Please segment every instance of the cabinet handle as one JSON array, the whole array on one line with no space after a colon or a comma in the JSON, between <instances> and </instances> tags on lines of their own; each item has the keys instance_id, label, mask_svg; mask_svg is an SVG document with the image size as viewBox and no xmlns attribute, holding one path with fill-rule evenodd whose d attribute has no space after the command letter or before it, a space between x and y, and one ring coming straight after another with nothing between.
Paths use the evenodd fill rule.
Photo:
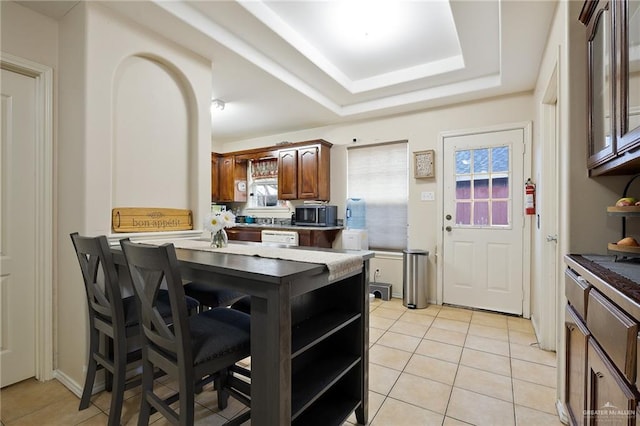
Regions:
<instances>
[{"instance_id":1,"label":"cabinet handle","mask_svg":"<svg viewBox=\"0 0 640 426\"><path fill-rule=\"evenodd\" d=\"M573 332L575 330L575 326L573 325L567 325L568 330L571 332Z\"/></svg>"},{"instance_id":2,"label":"cabinet handle","mask_svg":"<svg viewBox=\"0 0 640 426\"><path fill-rule=\"evenodd\" d=\"M595 374L599 379L600 377L600 379L604 377L604 374L600 372L596 372Z\"/></svg>"}]
</instances>

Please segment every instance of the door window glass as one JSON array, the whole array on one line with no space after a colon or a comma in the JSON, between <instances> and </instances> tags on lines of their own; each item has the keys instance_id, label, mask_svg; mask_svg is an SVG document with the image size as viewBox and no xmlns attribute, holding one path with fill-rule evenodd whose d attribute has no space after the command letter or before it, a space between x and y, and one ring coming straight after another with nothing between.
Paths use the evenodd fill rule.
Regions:
<instances>
[{"instance_id":1,"label":"door window glass","mask_svg":"<svg viewBox=\"0 0 640 426\"><path fill-rule=\"evenodd\" d=\"M456 162L456 214L455 221L456 225L474 227L503 227L510 226L511 197L510 190L510 148L506 146L455 151Z\"/></svg>"}]
</instances>

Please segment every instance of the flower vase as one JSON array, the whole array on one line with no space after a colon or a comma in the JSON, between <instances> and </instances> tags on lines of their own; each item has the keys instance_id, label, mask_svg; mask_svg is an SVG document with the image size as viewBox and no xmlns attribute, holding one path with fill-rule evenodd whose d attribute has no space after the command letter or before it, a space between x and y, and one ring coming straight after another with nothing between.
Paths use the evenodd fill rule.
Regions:
<instances>
[{"instance_id":1,"label":"flower vase","mask_svg":"<svg viewBox=\"0 0 640 426\"><path fill-rule=\"evenodd\" d=\"M220 229L219 231L211 233L211 247L216 248L222 248L227 246L228 244L228 237L226 232L225 229Z\"/></svg>"}]
</instances>

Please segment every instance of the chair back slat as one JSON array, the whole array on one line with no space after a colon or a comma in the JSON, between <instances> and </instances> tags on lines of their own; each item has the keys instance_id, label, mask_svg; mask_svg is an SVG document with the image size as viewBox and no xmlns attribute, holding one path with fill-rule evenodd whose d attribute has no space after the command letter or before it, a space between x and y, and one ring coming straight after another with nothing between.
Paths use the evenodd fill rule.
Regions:
<instances>
[{"instance_id":1,"label":"chair back slat","mask_svg":"<svg viewBox=\"0 0 640 426\"><path fill-rule=\"evenodd\" d=\"M158 299L159 291L164 281L163 276L163 271L152 271L130 266L130 271L142 318L142 325L145 336L157 345L161 347L166 351L175 352L175 336L173 332L170 328L165 317L163 317L158 308Z\"/></svg>"},{"instance_id":2,"label":"chair back slat","mask_svg":"<svg viewBox=\"0 0 640 426\"><path fill-rule=\"evenodd\" d=\"M118 276L109 247L108 242L105 236L91 237L83 237L74 232L71 237L81 269L90 312L90 320L93 321L93 315L97 314L101 319L124 326L124 309L120 301L122 297ZM113 304L112 301L119 301Z\"/></svg>"},{"instance_id":3,"label":"chair back slat","mask_svg":"<svg viewBox=\"0 0 640 426\"><path fill-rule=\"evenodd\" d=\"M190 342L191 338L188 326L188 315L184 292L178 264L173 244L167 244L160 246L153 246L133 243L127 240L121 240L121 244L129 269L134 290L140 307L142 327L151 349L155 349L168 354L177 359L191 359L191 350L190 345L183 345L182 342ZM170 317L163 317L158 310L158 298L161 286L166 282L171 313Z\"/></svg>"}]
</instances>

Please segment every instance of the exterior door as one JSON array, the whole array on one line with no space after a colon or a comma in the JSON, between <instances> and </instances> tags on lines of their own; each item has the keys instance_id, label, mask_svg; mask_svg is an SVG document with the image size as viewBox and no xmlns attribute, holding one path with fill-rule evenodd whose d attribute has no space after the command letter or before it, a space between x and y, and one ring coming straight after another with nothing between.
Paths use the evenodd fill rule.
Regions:
<instances>
[{"instance_id":1,"label":"exterior door","mask_svg":"<svg viewBox=\"0 0 640 426\"><path fill-rule=\"evenodd\" d=\"M524 229L523 204L524 181L523 174L524 150L524 129L509 130L444 137L443 170L444 196L443 201L443 302L451 304L521 315L523 311L523 233Z\"/></svg>"},{"instance_id":2,"label":"exterior door","mask_svg":"<svg viewBox=\"0 0 640 426\"><path fill-rule=\"evenodd\" d=\"M0 174L0 386L5 386L35 376L35 282L35 230L36 226L35 205L35 155L36 138L35 127L35 79L2 69L1 74L2 84L0 102L1 127Z\"/></svg>"}]
</instances>

